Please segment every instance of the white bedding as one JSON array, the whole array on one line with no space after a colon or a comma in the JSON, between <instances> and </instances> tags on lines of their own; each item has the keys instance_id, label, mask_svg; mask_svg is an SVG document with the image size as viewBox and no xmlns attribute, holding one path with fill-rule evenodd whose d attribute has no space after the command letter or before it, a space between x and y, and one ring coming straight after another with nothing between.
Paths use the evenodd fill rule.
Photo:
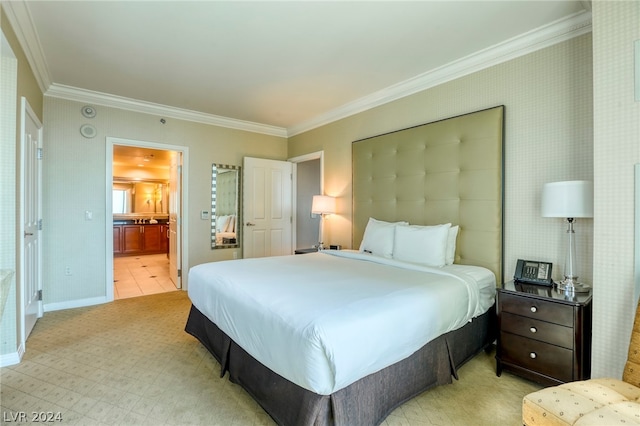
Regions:
<instances>
[{"instance_id":1,"label":"white bedding","mask_svg":"<svg viewBox=\"0 0 640 426\"><path fill-rule=\"evenodd\" d=\"M318 394L328 395L366 376L407 357L439 335L460 327L473 318L483 313L493 304L496 283L494 275L484 268L458 265L430 268L345 250L286 256L207 263L193 267L189 273L189 296L194 306L257 360L291 382Z\"/></svg>"}]
</instances>

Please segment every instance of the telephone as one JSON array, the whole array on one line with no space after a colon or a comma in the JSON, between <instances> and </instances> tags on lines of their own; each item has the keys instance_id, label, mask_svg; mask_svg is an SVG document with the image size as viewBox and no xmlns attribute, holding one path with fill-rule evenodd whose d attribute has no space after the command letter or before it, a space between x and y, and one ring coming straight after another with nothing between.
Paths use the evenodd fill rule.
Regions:
<instances>
[{"instance_id":1,"label":"telephone","mask_svg":"<svg viewBox=\"0 0 640 426\"><path fill-rule=\"evenodd\" d=\"M552 271L552 263L524 260L520 259L517 261L516 270L514 276L514 281L516 282L548 286L553 286L553 281L551 277Z\"/></svg>"}]
</instances>

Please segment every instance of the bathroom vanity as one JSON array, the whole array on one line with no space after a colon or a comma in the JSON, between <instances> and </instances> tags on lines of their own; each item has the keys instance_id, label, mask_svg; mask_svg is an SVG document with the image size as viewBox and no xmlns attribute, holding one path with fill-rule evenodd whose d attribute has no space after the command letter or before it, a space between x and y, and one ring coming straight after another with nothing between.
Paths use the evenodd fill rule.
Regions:
<instances>
[{"instance_id":1,"label":"bathroom vanity","mask_svg":"<svg viewBox=\"0 0 640 426\"><path fill-rule=\"evenodd\" d=\"M146 224L137 224L133 223L129 224L118 224L114 222L113 231L113 239L114 255L119 256L142 255L150 254L167 253L169 246L169 225L166 223Z\"/></svg>"}]
</instances>

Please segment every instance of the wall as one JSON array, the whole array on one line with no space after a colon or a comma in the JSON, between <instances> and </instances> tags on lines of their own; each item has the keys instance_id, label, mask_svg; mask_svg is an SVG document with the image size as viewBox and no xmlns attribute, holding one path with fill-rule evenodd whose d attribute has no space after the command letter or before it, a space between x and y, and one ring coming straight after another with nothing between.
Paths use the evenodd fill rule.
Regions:
<instances>
[{"instance_id":1,"label":"wall","mask_svg":"<svg viewBox=\"0 0 640 426\"><path fill-rule=\"evenodd\" d=\"M640 102L635 102L633 89L634 67L633 43L640 38L640 2L619 2L593 1L594 106L594 169L596 177L594 191L595 200L594 241L594 312L592 377L620 377L624 366L637 299L634 278L634 165L640 162Z\"/></svg>"},{"instance_id":2,"label":"wall","mask_svg":"<svg viewBox=\"0 0 640 426\"><path fill-rule=\"evenodd\" d=\"M16 186L17 160L16 120L17 116L17 78L18 62L7 42L3 34L1 41L0 80L0 169L3 183L0 187L0 213L3 219L0 223L0 269L11 275L1 281L0 296L0 354L17 354L17 285L16 273L18 269L17 246L17 190ZM4 362L0 365L9 364Z\"/></svg>"},{"instance_id":3,"label":"wall","mask_svg":"<svg viewBox=\"0 0 640 426\"><path fill-rule=\"evenodd\" d=\"M106 107L96 106L97 116L90 121L97 129L97 137L90 139L82 138L79 127L89 121L80 114L82 103L45 96L44 112L45 144L44 182L44 277L43 288L45 309L72 306L77 302L105 297L106 259L112 253L106 253L105 229L107 220L106 203L106 191L112 184L106 181L106 136L187 147L189 152L187 201L189 216L183 218L188 228L188 264L183 264L183 271L187 272L190 266L210 261L232 259L232 250L210 250L210 220L200 220L199 211L211 209L211 166L213 162L241 166L243 156L249 156L283 160L287 158L287 142L282 138L174 119L166 119L166 125L160 122L161 117ZM86 221L83 214L87 210L93 211L93 220ZM65 276L65 266L71 267L72 275Z\"/></svg>"},{"instance_id":4,"label":"wall","mask_svg":"<svg viewBox=\"0 0 640 426\"><path fill-rule=\"evenodd\" d=\"M16 271L10 283L10 288L3 315L0 319L0 366L18 362L18 352L25 348L19 348L20 332L16 309L19 296L17 285L21 278L17 270L21 256L17 236L23 235L20 228L20 211L18 201L19 194L18 181L20 150L20 123L21 117L20 108L21 98L25 97L38 117L42 119L42 95L33 73L13 30L7 20L3 9L0 9L0 27L2 31L1 77L0 94L2 101L2 128L0 134L0 167L2 175L2 187L0 191L0 253L0 269L8 269Z\"/></svg>"},{"instance_id":5,"label":"wall","mask_svg":"<svg viewBox=\"0 0 640 426\"><path fill-rule=\"evenodd\" d=\"M309 248L319 243L319 224L320 218L318 214L314 219L311 215L311 210L313 195L317 195L321 193L320 177L320 159L316 159L297 163L296 194L297 205L296 208L296 248Z\"/></svg>"},{"instance_id":6,"label":"wall","mask_svg":"<svg viewBox=\"0 0 640 426\"><path fill-rule=\"evenodd\" d=\"M592 86L591 35L587 34L390 103L290 138L289 157L322 150L325 156L324 192L338 197L338 213L327 222L331 239L324 243L341 244L346 247L358 246L359 242L351 242L351 143L355 140L502 104L506 106L505 131L505 277L513 273L518 257L554 262L554 278L559 279L563 270L565 221L540 217L540 191L545 182L578 179L593 179L592 118ZM592 283L592 219L578 220L575 227L579 237L578 256L582 280Z\"/></svg>"}]
</instances>

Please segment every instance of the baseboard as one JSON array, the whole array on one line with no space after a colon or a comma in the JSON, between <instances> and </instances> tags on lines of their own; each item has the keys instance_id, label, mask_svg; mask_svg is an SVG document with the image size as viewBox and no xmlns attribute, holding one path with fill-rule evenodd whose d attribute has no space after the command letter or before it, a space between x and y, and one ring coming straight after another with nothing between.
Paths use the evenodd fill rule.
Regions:
<instances>
[{"instance_id":1,"label":"baseboard","mask_svg":"<svg viewBox=\"0 0 640 426\"><path fill-rule=\"evenodd\" d=\"M96 305L106 303L110 301L105 297L94 297L96 298L91 298L74 300L61 302L51 303L47 303L43 305L44 312L48 312L76 308Z\"/></svg>"},{"instance_id":2,"label":"baseboard","mask_svg":"<svg viewBox=\"0 0 640 426\"><path fill-rule=\"evenodd\" d=\"M0 355L0 367L5 367L21 363L22 356L24 355L24 347L25 346L21 345L16 352Z\"/></svg>"}]
</instances>

